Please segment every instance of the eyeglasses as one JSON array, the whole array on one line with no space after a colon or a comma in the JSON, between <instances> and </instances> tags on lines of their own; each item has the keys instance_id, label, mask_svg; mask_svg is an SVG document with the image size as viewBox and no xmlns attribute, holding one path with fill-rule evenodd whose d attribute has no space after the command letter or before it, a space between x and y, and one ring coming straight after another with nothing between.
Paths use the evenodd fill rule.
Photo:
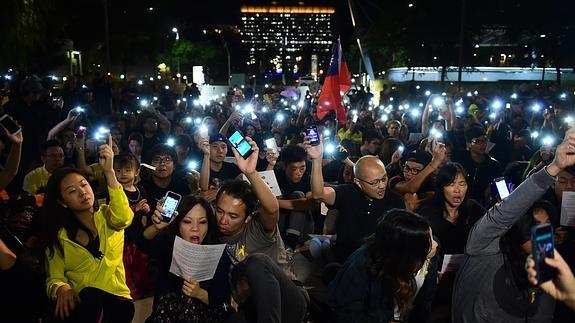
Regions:
<instances>
[{"instance_id":1,"label":"eyeglasses","mask_svg":"<svg viewBox=\"0 0 575 323\"><path fill-rule=\"evenodd\" d=\"M413 173L411 174L416 175L420 173L423 169L412 168L405 164L403 170L406 173Z\"/></svg>"},{"instance_id":2,"label":"eyeglasses","mask_svg":"<svg viewBox=\"0 0 575 323\"><path fill-rule=\"evenodd\" d=\"M485 137L481 137L483 138L477 138L472 140L471 143L474 144L484 144L488 142L488 139Z\"/></svg>"},{"instance_id":3,"label":"eyeglasses","mask_svg":"<svg viewBox=\"0 0 575 323\"><path fill-rule=\"evenodd\" d=\"M63 154L47 154L43 156L46 156L44 157L51 158L63 158L66 156Z\"/></svg>"},{"instance_id":4,"label":"eyeglasses","mask_svg":"<svg viewBox=\"0 0 575 323\"><path fill-rule=\"evenodd\" d=\"M173 162L173 160L172 158L168 156L169 157L163 157L165 158L160 157L156 157L152 159L152 163L155 164L160 164L165 163L163 164L168 164Z\"/></svg>"},{"instance_id":5,"label":"eyeglasses","mask_svg":"<svg viewBox=\"0 0 575 323\"><path fill-rule=\"evenodd\" d=\"M380 179L375 180L371 182L369 181L367 181L358 177L355 177L359 180L374 187L378 186L383 183L384 184L386 184L388 180L388 177L386 176Z\"/></svg>"}]
</instances>

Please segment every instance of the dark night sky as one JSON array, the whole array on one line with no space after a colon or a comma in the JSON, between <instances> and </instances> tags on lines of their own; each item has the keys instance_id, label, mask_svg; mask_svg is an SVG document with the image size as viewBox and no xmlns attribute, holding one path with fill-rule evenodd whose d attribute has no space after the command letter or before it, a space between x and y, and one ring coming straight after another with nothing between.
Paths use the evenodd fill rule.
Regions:
<instances>
[{"instance_id":1,"label":"dark night sky","mask_svg":"<svg viewBox=\"0 0 575 323\"><path fill-rule=\"evenodd\" d=\"M164 29L169 33L172 26L177 26L180 30L182 36L193 37L193 34L200 32L203 27L216 24L239 25L240 21L240 8L242 4L262 4L269 3L269 1L213 1L171 0L108 0L110 5L110 31L112 35L118 31L133 28L139 28L158 31ZM84 47L103 38L103 27L104 21L102 0L88 0L80 1L64 0L58 2L57 9L65 26L66 33L73 39L78 46ZM314 1L305 1L305 5L330 5L336 7L336 15L335 36L341 35L345 42L353 34L346 0L316 0ZM297 4L297 1L286 1L278 0L278 5L284 5ZM371 2L371 0L361 0L355 2ZM154 11L149 11L150 6Z\"/></svg>"}]
</instances>

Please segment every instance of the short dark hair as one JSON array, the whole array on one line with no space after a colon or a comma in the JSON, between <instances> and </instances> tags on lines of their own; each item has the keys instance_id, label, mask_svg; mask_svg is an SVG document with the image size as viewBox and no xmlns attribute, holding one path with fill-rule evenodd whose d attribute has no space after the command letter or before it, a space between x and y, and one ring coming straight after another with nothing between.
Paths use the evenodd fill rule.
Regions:
<instances>
[{"instance_id":1,"label":"short dark hair","mask_svg":"<svg viewBox=\"0 0 575 323\"><path fill-rule=\"evenodd\" d=\"M173 161L177 161L177 154L174 148L165 144L163 144L159 143L152 147L147 156L147 161L150 162L156 156L165 155L169 155L172 159Z\"/></svg>"},{"instance_id":2,"label":"short dark hair","mask_svg":"<svg viewBox=\"0 0 575 323\"><path fill-rule=\"evenodd\" d=\"M47 152L48 148L53 147L59 147L63 149L64 151L64 149L60 143L56 140L52 139L44 142L40 145L40 149L41 155L45 155Z\"/></svg>"},{"instance_id":3,"label":"short dark hair","mask_svg":"<svg viewBox=\"0 0 575 323\"><path fill-rule=\"evenodd\" d=\"M378 131L374 129L370 129L363 133L362 138L362 143L368 142L368 143L374 140L378 140L382 141L382 137Z\"/></svg>"},{"instance_id":4,"label":"short dark hair","mask_svg":"<svg viewBox=\"0 0 575 323\"><path fill-rule=\"evenodd\" d=\"M133 140L139 142L142 146L143 144L143 137L141 133L137 132L133 132L129 135L128 142Z\"/></svg>"},{"instance_id":5,"label":"short dark hair","mask_svg":"<svg viewBox=\"0 0 575 323\"><path fill-rule=\"evenodd\" d=\"M189 135L185 134L180 134L182 135L178 135L175 140L175 146L184 146L190 148L192 147L192 140Z\"/></svg>"},{"instance_id":6,"label":"short dark hair","mask_svg":"<svg viewBox=\"0 0 575 323\"><path fill-rule=\"evenodd\" d=\"M307 157L307 152L303 147L294 144L290 144L283 147L281 151L280 158L283 163L287 166L289 164L298 162L305 161Z\"/></svg>"},{"instance_id":7,"label":"short dark hair","mask_svg":"<svg viewBox=\"0 0 575 323\"><path fill-rule=\"evenodd\" d=\"M116 167L125 167L129 166L134 168L137 169L139 168L139 163L137 159L133 154L129 153L120 153L122 154L115 155L113 161L113 165Z\"/></svg>"},{"instance_id":8,"label":"short dark hair","mask_svg":"<svg viewBox=\"0 0 575 323\"><path fill-rule=\"evenodd\" d=\"M216 205L222 193L226 193L226 194L238 199L242 200L246 207L246 217L256 212L258 205L258 199L252 189L250 184L246 181L239 179L224 182L221 186L217 192L216 197Z\"/></svg>"}]
</instances>

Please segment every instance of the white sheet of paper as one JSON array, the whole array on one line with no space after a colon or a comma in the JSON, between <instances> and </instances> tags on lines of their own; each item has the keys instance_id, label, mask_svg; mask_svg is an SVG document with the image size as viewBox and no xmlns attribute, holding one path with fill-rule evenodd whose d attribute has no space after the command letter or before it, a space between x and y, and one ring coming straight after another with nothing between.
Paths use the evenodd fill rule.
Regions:
<instances>
[{"instance_id":1,"label":"white sheet of paper","mask_svg":"<svg viewBox=\"0 0 575 323\"><path fill-rule=\"evenodd\" d=\"M460 267L463 263L465 259L465 258L464 254L448 254L444 255L444 258L441 269L440 273L444 273L448 267L449 266L456 266Z\"/></svg>"},{"instance_id":2,"label":"white sheet of paper","mask_svg":"<svg viewBox=\"0 0 575 323\"><path fill-rule=\"evenodd\" d=\"M226 245L227 244L209 245L202 245L194 244L176 236L173 248L172 260L170 268L170 272L183 278L184 274L198 281L203 281L212 279L215 273L216 269Z\"/></svg>"},{"instance_id":3,"label":"white sheet of paper","mask_svg":"<svg viewBox=\"0 0 575 323\"><path fill-rule=\"evenodd\" d=\"M320 207L320 213L325 216L325 214L326 216L329 210L327 206L326 207L325 203L321 202Z\"/></svg>"},{"instance_id":4,"label":"white sheet of paper","mask_svg":"<svg viewBox=\"0 0 575 323\"><path fill-rule=\"evenodd\" d=\"M564 191L562 195L561 209L560 218L560 226L568 226L575 227L575 192Z\"/></svg>"},{"instance_id":5,"label":"white sheet of paper","mask_svg":"<svg viewBox=\"0 0 575 323\"><path fill-rule=\"evenodd\" d=\"M262 171L258 172L259 175L270 188L275 196L280 196L282 195L277 179L273 170L265 170L267 171ZM246 176L242 174L242 178L246 181L250 182L249 181Z\"/></svg>"},{"instance_id":6,"label":"white sheet of paper","mask_svg":"<svg viewBox=\"0 0 575 323\"><path fill-rule=\"evenodd\" d=\"M488 153L493 149L496 144L492 142L489 141L487 142L486 153Z\"/></svg>"}]
</instances>

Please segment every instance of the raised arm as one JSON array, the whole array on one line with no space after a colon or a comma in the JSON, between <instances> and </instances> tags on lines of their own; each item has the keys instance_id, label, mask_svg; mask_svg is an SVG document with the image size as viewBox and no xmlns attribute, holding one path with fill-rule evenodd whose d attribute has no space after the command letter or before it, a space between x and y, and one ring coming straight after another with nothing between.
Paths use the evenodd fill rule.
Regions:
<instances>
[{"instance_id":1,"label":"raised arm","mask_svg":"<svg viewBox=\"0 0 575 323\"><path fill-rule=\"evenodd\" d=\"M86 150L85 143L85 134L84 136L76 141L76 147L75 147L78 154L77 163L77 168L86 175L90 176L90 177L94 176L94 172L92 168L88 165L87 166L85 154Z\"/></svg>"},{"instance_id":2,"label":"raised arm","mask_svg":"<svg viewBox=\"0 0 575 323\"><path fill-rule=\"evenodd\" d=\"M564 141L557 148L555 158L551 164L528 178L514 191L506 198L501 202L492 207L475 225L470 233L466 249L466 254L473 255L499 252L499 239L520 217L524 215L531 205L544 194L562 169L575 164L575 128L572 128L566 133Z\"/></svg>"},{"instance_id":3,"label":"raised arm","mask_svg":"<svg viewBox=\"0 0 575 323\"><path fill-rule=\"evenodd\" d=\"M327 205L331 205L335 204L335 190L330 187L324 187L324 182L322 169L323 147L323 140L321 135L320 138L320 143L316 146L311 146L306 135L303 142L308 155L312 162L311 179L311 197L315 200L323 201Z\"/></svg>"},{"instance_id":4,"label":"raised arm","mask_svg":"<svg viewBox=\"0 0 575 323\"><path fill-rule=\"evenodd\" d=\"M104 212L108 225L117 230L121 230L127 227L131 222L134 215L132 210L129 206L129 203L121 185L117 180L113 167L113 162L114 154L112 150L112 138L109 134L108 143L99 147L99 163L103 170L106 180L110 197L109 212Z\"/></svg>"},{"instance_id":5,"label":"raised arm","mask_svg":"<svg viewBox=\"0 0 575 323\"><path fill-rule=\"evenodd\" d=\"M428 133L429 127L429 109L431 106L434 95L430 95L427 101L424 106L424 109L422 114L422 118L421 133L424 134L424 135Z\"/></svg>"},{"instance_id":6,"label":"raised arm","mask_svg":"<svg viewBox=\"0 0 575 323\"><path fill-rule=\"evenodd\" d=\"M275 232L279 219L279 208L278 201L269 187L262 179L256 170L256 167L259 156L259 149L256 143L251 138L246 137L247 142L252 146L253 153L246 159L239 155L236 149L232 148L232 152L236 158L238 167L247 178L251 184L254 192L260 203L260 215L259 219L267 234L271 234Z\"/></svg>"},{"instance_id":7,"label":"raised arm","mask_svg":"<svg viewBox=\"0 0 575 323\"><path fill-rule=\"evenodd\" d=\"M446 156L446 149L444 144L438 142L434 139L432 139L433 155L432 161L418 174L414 176L411 180L398 182L393 189L402 194L409 193L416 193L427 178L431 174L440 167L441 163L445 160Z\"/></svg>"},{"instance_id":8,"label":"raised arm","mask_svg":"<svg viewBox=\"0 0 575 323\"><path fill-rule=\"evenodd\" d=\"M164 135L168 135L170 133L171 123L163 114L158 111L154 109L152 110L158 119L159 126L162 131Z\"/></svg>"},{"instance_id":9,"label":"raised arm","mask_svg":"<svg viewBox=\"0 0 575 323\"><path fill-rule=\"evenodd\" d=\"M71 109L68 113L67 117L59 123L55 125L52 129L50 129L47 136L47 140L55 139L58 134L69 126L74 124L78 117L78 111L75 109Z\"/></svg>"},{"instance_id":10,"label":"raised arm","mask_svg":"<svg viewBox=\"0 0 575 323\"><path fill-rule=\"evenodd\" d=\"M231 114L224 124L222 126L219 131L219 133L226 137L228 130L230 126L239 124L239 123L243 117L242 116L239 112L234 111Z\"/></svg>"},{"instance_id":11,"label":"raised arm","mask_svg":"<svg viewBox=\"0 0 575 323\"><path fill-rule=\"evenodd\" d=\"M12 135L5 131L7 137L12 143L10 150L4 169L0 174L0 190L5 189L8 185L18 173L19 166L20 162L23 138L21 130L17 134Z\"/></svg>"},{"instance_id":12,"label":"raised arm","mask_svg":"<svg viewBox=\"0 0 575 323\"><path fill-rule=\"evenodd\" d=\"M200 174L200 187L202 191L206 191L209 189L210 169L210 145L208 139L202 138L204 139L200 139L199 147L203 154L203 159L202 166Z\"/></svg>"}]
</instances>

